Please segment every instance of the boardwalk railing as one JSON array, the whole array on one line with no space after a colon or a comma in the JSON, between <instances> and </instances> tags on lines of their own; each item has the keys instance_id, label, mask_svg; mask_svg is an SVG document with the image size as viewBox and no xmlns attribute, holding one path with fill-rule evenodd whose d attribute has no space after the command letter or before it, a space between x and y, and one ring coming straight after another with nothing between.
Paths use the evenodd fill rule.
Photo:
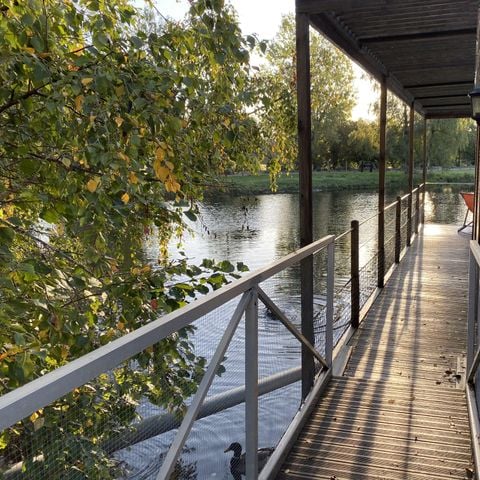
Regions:
<instances>
[{"instance_id":1,"label":"boardwalk railing","mask_svg":"<svg viewBox=\"0 0 480 480\"><path fill-rule=\"evenodd\" d=\"M466 390L471 432L475 466L478 473L480 466L480 424L479 420L480 402L480 373L479 369L480 361L480 319L479 315L480 297L479 277L480 265L480 246L477 241L471 239L470 244L469 288L468 305L467 348L467 381Z\"/></svg>"},{"instance_id":2,"label":"boardwalk railing","mask_svg":"<svg viewBox=\"0 0 480 480\"><path fill-rule=\"evenodd\" d=\"M31 433L26 436L31 445L17 445L19 453L14 459L5 457L0 446L0 476L13 479L23 470L30 479L67 478L68 462L77 470L86 457L82 449L94 448L102 451L108 456L121 449L177 428L176 436L167 442L167 453L156 461L156 479L168 479L178 464L196 420L244 403L244 423L246 454L246 476L248 480L273 478L316 402L333 374L333 356L340 356L342 346L357 327L378 292L379 272L383 272L382 284L399 261L415 235L423 218L424 185L412 191L412 212L408 207L410 194L397 199L384 210L384 239L372 234L377 223L378 214L360 223L353 220L351 229L337 237L329 235L196 301L35 380L0 397L0 433L13 432L20 425ZM68 422L68 415L61 414L63 408L71 403L72 393L84 388L96 389L95 378L105 375L113 382L117 381L116 370L125 364L142 366L138 355L210 315L214 315L214 321L208 327L220 332L196 391L188 401L188 408L182 418L162 410L150 418L129 423L116 437L106 439L97 434L93 441L87 438L88 427L70 430L60 423L57 429L49 429L50 435L40 434L47 428L38 420L46 408L59 414L60 421ZM272 454L258 477L257 450L259 443L259 398L299 381L301 377L301 367L295 366L259 378L259 304L264 315L283 326L298 343L294 355L300 364L300 345L310 353L315 362L316 380L308 396L302 401L288 426L283 430ZM308 340L299 330L299 316L293 318L279 302L269 283L273 277L298 268L302 259L314 256L317 302L314 310L315 338ZM243 337L243 379L238 387L219 394L207 396L222 367L233 339ZM348 272L336 273L335 250L346 247L348 241L351 261ZM75 405L79 412L74 422L82 425L81 408L94 408L107 400L97 391L98 400L89 406ZM80 448L66 455L71 435L79 435L83 435Z\"/></svg>"}]
</instances>

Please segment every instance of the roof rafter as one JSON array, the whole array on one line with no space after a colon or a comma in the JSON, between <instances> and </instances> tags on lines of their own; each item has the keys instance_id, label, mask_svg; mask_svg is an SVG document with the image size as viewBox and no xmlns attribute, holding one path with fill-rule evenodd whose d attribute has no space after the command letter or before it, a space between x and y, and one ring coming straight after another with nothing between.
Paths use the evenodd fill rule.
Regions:
<instances>
[{"instance_id":1,"label":"roof rafter","mask_svg":"<svg viewBox=\"0 0 480 480\"><path fill-rule=\"evenodd\" d=\"M408 33L396 35L389 35L369 37L359 37L358 40L361 43L395 42L439 38L445 38L455 36L462 36L476 34L476 28L468 28L466 29L449 30L439 31L425 31L423 32L419 31L412 33Z\"/></svg>"}]
</instances>

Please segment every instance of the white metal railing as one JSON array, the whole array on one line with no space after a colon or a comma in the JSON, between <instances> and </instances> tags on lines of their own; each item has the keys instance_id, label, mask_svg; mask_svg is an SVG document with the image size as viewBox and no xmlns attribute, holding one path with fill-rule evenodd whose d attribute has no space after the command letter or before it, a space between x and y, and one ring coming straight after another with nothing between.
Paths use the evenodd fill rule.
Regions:
<instances>
[{"instance_id":1,"label":"white metal railing","mask_svg":"<svg viewBox=\"0 0 480 480\"><path fill-rule=\"evenodd\" d=\"M471 432L473 455L477 473L480 469L480 427L479 416L480 394L480 374L479 370L480 360L480 322L479 313L480 291L479 280L480 258L480 246L476 240L470 240L470 249L469 280L468 311L467 338L467 361L466 392Z\"/></svg>"},{"instance_id":2,"label":"white metal railing","mask_svg":"<svg viewBox=\"0 0 480 480\"><path fill-rule=\"evenodd\" d=\"M258 301L264 303L277 319L291 332L322 366L312 389L261 473L260 479L272 478L276 473L285 455L306 419L316 400L332 375L334 291L335 236L329 235L311 244L198 300L94 351L27 384L0 397L0 431L8 428L103 373L111 370L130 358L219 307L236 298L241 297L219 343L165 458L157 479L169 478L195 420L201 411L205 398L219 366L241 320L245 314L245 389L244 393L246 420L246 479L258 479L257 451L258 445L258 402L259 390L258 367ZM328 249L327 262L327 284L325 354L323 357L260 287L261 283L280 272L319 252Z\"/></svg>"}]
</instances>

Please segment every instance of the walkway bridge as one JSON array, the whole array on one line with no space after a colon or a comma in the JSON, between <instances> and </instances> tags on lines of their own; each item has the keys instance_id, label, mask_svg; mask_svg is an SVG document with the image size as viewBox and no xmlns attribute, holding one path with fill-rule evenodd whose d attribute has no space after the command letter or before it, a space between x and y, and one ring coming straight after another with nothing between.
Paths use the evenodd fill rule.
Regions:
<instances>
[{"instance_id":1,"label":"walkway bridge","mask_svg":"<svg viewBox=\"0 0 480 480\"><path fill-rule=\"evenodd\" d=\"M352 350L344 375L332 378L323 398L319 401L277 478L288 479L312 478L361 479L464 479L471 466L471 441L465 392L463 387L467 333L468 241L458 235L455 227L442 225L426 225L424 232L393 274L350 342Z\"/></svg>"},{"instance_id":2,"label":"walkway bridge","mask_svg":"<svg viewBox=\"0 0 480 480\"><path fill-rule=\"evenodd\" d=\"M0 471L5 479L85 479L85 461L93 451L100 462L111 459L101 478L210 478L202 450L220 478L242 478L237 464L222 452L234 440L246 446L246 479L415 479L470 478L474 471L472 459L478 460L478 417L475 397L476 373L480 358L477 350L480 247L471 241L469 332L467 345L467 301L468 239L449 226L431 224L423 227L425 184L386 207L381 216L385 221L385 242L382 250L371 243L372 225L378 225L378 214L360 223L353 221L351 229L338 237L327 236L182 308L163 317L0 398L0 429L15 446L0 453ZM187 402L188 408L182 415L170 413L147 402L136 406L136 416L124 405L116 407L97 425L85 418L85 408L106 408L109 399L105 379L114 387L125 365L141 370L142 351L161 348L170 335L179 335L194 324L198 330L190 332L195 355L203 355L207 364L196 391ZM290 288L282 294L271 280L291 269L298 273L301 263L313 257L315 271L313 314L313 342L300 329L300 318L287 309L294 296ZM136 447L155 442L148 468L140 475L131 474L128 464ZM286 358L270 358L261 347L280 340L281 328L293 343L283 343ZM313 363L315 375L310 389L301 397L300 381ZM258 447L274 447L266 465L258 465ZM348 276L334 259L348 250ZM385 287L377 288L378 274L384 272ZM204 321L210 347L200 333ZM89 404L85 403L83 392L89 392ZM276 370L265 368L274 362ZM239 344L243 353L240 365Z\"/></svg>"}]
</instances>

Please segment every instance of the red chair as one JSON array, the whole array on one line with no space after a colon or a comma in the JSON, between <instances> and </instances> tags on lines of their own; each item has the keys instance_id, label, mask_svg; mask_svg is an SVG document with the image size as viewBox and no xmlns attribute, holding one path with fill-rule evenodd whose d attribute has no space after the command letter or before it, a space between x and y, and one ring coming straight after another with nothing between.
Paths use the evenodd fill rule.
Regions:
<instances>
[{"instance_id":1,"label":"red chair","mask_svg":"<svg viewBox=\"0 0 480 480\"><path fill-rule=\"evenodd\" d=\"M472 225L473 221L473 220L468 223L467 222L467 218L470 211L473 215L474 207L474 193L470 192L460 192L466 205L467 209L462 227L459 228L458 231L459 232Z\"/></svg>"}]
</instances>

